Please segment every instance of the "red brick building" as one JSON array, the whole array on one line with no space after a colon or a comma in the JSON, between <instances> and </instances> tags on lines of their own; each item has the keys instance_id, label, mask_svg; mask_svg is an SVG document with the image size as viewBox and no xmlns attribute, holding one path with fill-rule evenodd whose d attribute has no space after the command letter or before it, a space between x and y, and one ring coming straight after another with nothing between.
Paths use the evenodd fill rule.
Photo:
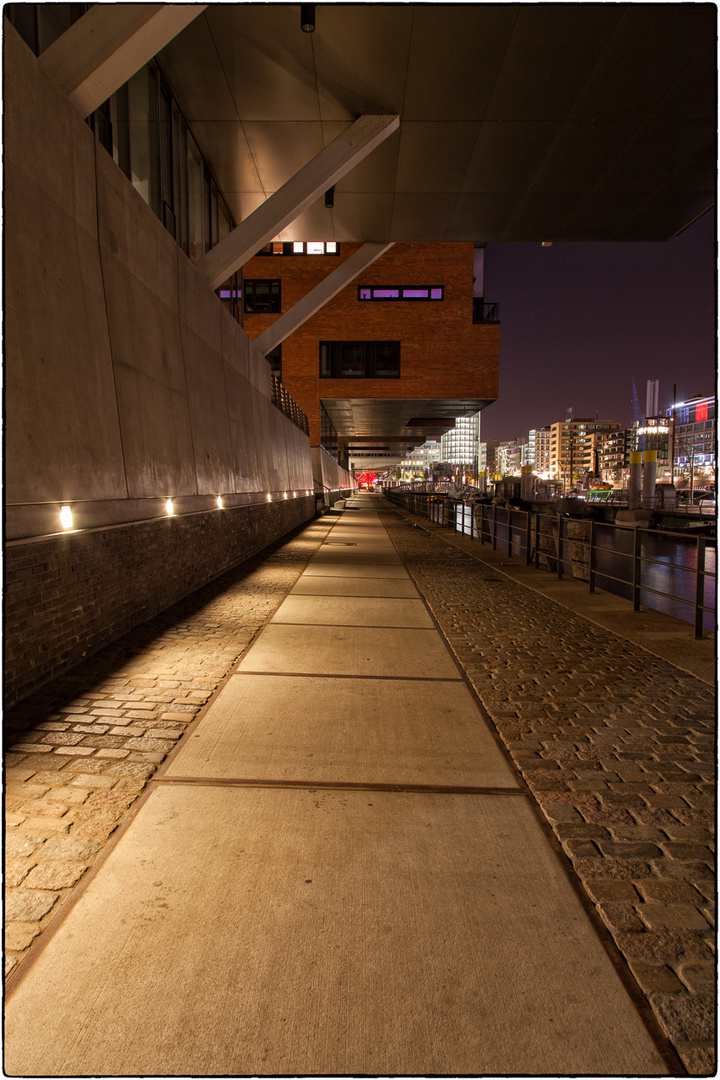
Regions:
<instances>
[{"instance_id":1,"label":"red brick building","mask_svg":"<svg viewBox=\"0 0 720 1080\"><path fill-rule=\"evenodd\" d=\"M285 387L309 417L311 446L326 445L328 417L350 456L363 449L391 456L453 426L455 417L472 414L495 400L498 394L499 324L482 320L483 304L473 297L473 245L469 243L397 243L284 340L274 363ZM337 249L337 254L291 254L293 244L271 245L244 266L240 318L248 335L255 340L281 313L287 312L360 246L356 244L324 245Z\"/></svg>"}]
</instances>

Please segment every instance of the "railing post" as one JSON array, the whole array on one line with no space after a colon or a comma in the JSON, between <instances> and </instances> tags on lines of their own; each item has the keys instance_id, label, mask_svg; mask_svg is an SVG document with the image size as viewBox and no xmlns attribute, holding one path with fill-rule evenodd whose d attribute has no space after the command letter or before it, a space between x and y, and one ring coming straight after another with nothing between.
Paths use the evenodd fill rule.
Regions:
<instances>
[{"instance_id":1,"label":"railing post","mask_svg":"<svg viewBox=\"0 0 720 1080\"><path fill-rule=\"evenodd\" d=\"M633 562L633 611L637 612L640 608L640 590L641 568L640 558L641 552L641 543L640 528L636 526L634 537Z\"/></svg>"},{"instance_id":2,"label":"railing post","mask_svg":"<svg viewBox=\"0 0 720 1080\"><path fill-rule=\"evenodd\" d=\"M596 563L595 530L595 521L591 519L590 542L589 567L589 591L591 594L595 592L595 579L596 575L595 570Z\"/></svg>"},{"instance_id":3,"label":"railing post","mask_svg":"<svg viewBox=\"0 0 720 1080\"><path fill-rule=\"evenodd\" d=\"M507 510L507 524L508 536L507 540L508 546L508 556L512 557L512 511L509 507Z\"/></svg>"},{"instance_id":4,"label":"railing post","mask_svg":"<svg viewBox=\"0 0 720 1080\"><path fill-rule=\"evenodd\" d=\"M535 520L535 554L534 565L536 570L539 569L539 561L540 553L539 548L540 526L540 513L536 511Z\"/></svg>"},{"instance_id":5,"label":"railing post","mask_svg":"<svg viewBox=\"0 0 720 1080\"><path fill-rule=\"evenodd\" d=\"M557 556L557 579L561 581L563 574L563 546L562 523L562 517L558 513L557 517L558 531Z\"/></svg>"},{"instance_id":6,"label":"railing post","mask_svg":"<svg viewBox=\"0 0 720 1080\"><path fill-rule=\"evenodd\" d=\"M525 535L526 557L526 565L530 565L532 558L531 550L532 524L531 512L526 510L526 524Z\"/></svg>"},{"instance_id":7,"label":"railing post","mask_svg":"<svg viewBox=\"0 0 720 1080\"><path fill-rule=\"evenodd\" d=\"M497 508L493 503L492 524L492 549L496 551L497 545Z\"/></svg>"},{"instance_id":8,"label":"railing post","mask_svg":"<svg viewBox=\"0 0 720 1080\"><path fill-rule=\"evenodd\" d=\"M694 638L702 638L703 632L703 616L705 569L706 538L698 535L697 543L696 585L694 631Z\"/></svg>"}]
</instances>

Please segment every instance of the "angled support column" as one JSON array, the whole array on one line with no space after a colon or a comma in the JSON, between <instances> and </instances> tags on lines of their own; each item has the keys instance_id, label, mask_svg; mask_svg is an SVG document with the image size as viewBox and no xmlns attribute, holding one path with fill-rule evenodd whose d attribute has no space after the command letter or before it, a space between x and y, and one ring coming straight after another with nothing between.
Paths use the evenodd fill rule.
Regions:
<instances>
[{"instance_id":1,"label":"angled support column","mask_svg":"<svg viewBox=\"0 0 720 1080\"><path fill-rule=\"evenodd\" d=\"M295 305L273 322L271 326L252 343L265 355L277 346L321 308L361 272L373 263L392 246L391 242L386 244L376 243L366 243L349 257Z\"/></svg>"},{"instance_id":2,"label":"angled support column","mask_svg":"<svg viewBox=\"0 0 720 1080\"><path fill-rule=\"evenodd\" d=\"M347 173L399 127L399 115L364 115L326 147L259 207L195 265L212 289L216 288L326 191Z\"/></svg>"},{"instance_id":3,"label":"angled support column","mask_svg":"<svg viewBox=\"0 0 720 1080\"><path fill-rule=\"evenodd\" d=\"M40 63L83 118L87 117L205 9L205 4L96 3L39 57Z\"/></svg>"}]
</instances>

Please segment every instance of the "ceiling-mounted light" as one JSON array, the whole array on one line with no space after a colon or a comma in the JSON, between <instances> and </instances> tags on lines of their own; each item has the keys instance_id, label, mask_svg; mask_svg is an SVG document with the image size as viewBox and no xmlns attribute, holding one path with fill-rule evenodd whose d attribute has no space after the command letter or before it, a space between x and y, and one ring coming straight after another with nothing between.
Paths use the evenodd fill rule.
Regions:
<instances>
[{"instance_id":1,"label":"ceiling-mounted light","mask_svg":"<svg viewBox=\"0 0 720 1080\"><path fill-rule=\"evenodd\" d=\"M305 32L310 33L315 30L315 4L301 4L301 29Z\"/></svg>"}]
</instances>

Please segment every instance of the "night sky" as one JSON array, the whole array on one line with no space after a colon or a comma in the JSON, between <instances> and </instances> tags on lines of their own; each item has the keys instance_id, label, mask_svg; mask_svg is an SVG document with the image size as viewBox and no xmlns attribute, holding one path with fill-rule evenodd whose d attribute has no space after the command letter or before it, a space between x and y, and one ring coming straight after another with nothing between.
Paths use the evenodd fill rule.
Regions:
<instances>
[{"instance_id":1,"label":"night sky","mask_svg":"<svg viewBox=\"0 0 720 1080\"><path fill-rule=\"evenodd\" d=\"M633 376L644 413L647 379L659 379L660 409L672 403L674 382L677 386L677 400L714 392L716 373L715 218L711 211L674 239L665 243L555 243L547 249L538 244L488 244L485 253L484 281L485 301L500 304L500 388L498 400L481 413L481 437L505 440L526 436L529 429L561 421L572 406L574 418L599 416L599 420L618 420L626 427L633 421Z\"/></svg>"}]
</instances>

